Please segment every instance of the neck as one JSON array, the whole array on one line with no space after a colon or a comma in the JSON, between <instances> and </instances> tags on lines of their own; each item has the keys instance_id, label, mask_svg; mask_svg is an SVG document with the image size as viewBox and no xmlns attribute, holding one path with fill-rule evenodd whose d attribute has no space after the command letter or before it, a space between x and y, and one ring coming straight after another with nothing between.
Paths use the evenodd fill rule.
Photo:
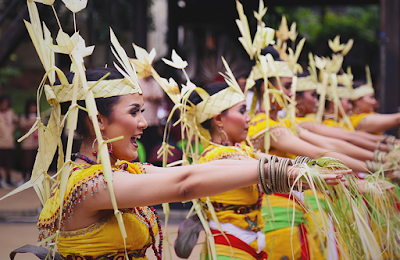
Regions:
<instances>
[{"instance_id":1,"label":"neck","mask_svg":"<svg viewBox=\"0 0 400 260\"><path fill-rule=\"evenodd\" d=\"M79 150L79 154L80 154L87 157L90 160L95 161L93 162L98 162L99 156L100 155L95 156L93 153L92 147L91 144L89 145L82 143L82 144ZM116 163L117 159L115 158L114 157L112 153L110 156L110 161L113 166ZM81 163L85 162L86 163L88 162L84 160L79 158L76 158L76 162ZM97 153L97 150L96 151Z\"/></svg>"},{"instance_id":2,"label":"neck","mask_svg":"<svg viewBox=\"0 0 400 260\"><path fill-rule=\"evenodd\" d=\"M277 116L278 110L277 109L273 110L271 109L269 112L269 117L273 120L277 120Z\"/></svg>"},{"instance_id":3,"label":"neck","mask_svg":"<svg viewBox=\"0 0 400 260\"><path fill-rule=\"evenodd\" d=\"M214 143L224 145L231 146L235 145L229 140L226 140L222 138L220 133L215 131L212 132L214 133L210 133L211 137L211 140L210 141Z\"/></svg>"},{"instance_id":4,"label":"neck","mask_svg":"<svg viewBox=\"0 0 400 260\"><path fill-rule=\"evenodd\" d=\"M354 107L352 110L353 114L361 114L366 112L364 111L363 111L357 107Z\"/></svg>"}]
</instances>

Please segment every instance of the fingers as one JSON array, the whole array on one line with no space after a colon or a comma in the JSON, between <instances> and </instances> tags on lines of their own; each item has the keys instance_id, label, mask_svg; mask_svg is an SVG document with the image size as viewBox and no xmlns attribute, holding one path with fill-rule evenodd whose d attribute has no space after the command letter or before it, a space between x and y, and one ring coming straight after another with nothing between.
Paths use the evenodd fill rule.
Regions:
<instances>
[{"instance_id":1,"label":"fingers","mask_svg":"<svg viewBox=\"0 0 400 260\"><path fill-rule=\"evenodd\" d=\"M346 170L337 170L332 172L333 174L342 175L347 175L352 173L354 172L350 169Z\"/></svg>"}]
</instances>

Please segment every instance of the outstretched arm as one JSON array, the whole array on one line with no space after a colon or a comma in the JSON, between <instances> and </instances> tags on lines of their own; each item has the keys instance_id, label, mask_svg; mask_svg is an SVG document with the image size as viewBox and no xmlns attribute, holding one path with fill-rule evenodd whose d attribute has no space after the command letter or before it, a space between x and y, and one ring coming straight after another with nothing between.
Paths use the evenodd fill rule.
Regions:
<instances>
[{"instance_id":1,"label":"outstretched arm","mask_svg":"<svg viewBox=\"0 0 400 260\"><path fill-rule=\"evenodd\" d=\"M153 205L168 202L175 202L184 201L196 198L210 196L227 191L249 186L258 183L258 175L257 171L258 165L258 160L232 160L224 159L197 165L166 168L150 166L146 166L146 171L152 174L131 174L127 172L113 172L113 186L118 208L132 208L140 206ZM73 230L87 226L97 221L112 211L112 205L109 190L102 187L103 175L100 175L100 184L97 192L92 196L87 196L85 200L75 205L73 218L66 223L65 230ZM344 181L343 175L349 173L349 171L343 170L321 175L321 176L330 185L338 184L339 180ZM300 168L294 167L292 172L291 178L296 178L300 172ZM93 183L88 181L88 190L91 190ZM264 165L265 172L267 172L268 163ZM288 171L293 167L289 166Z\"/></svg>"},{"instance_id":2,"label":"outstretched arm","mask_svg":"<svg viewBox=\"0 0 400 260\"><path fill-rule=\"evenodd\" d=\"M374 135L369 133L361 132L364 133L360 135L356 134L357 131L351 131L339 128L333 128L326 125L315 123L310 124L304 124L304 128L312 132L323 136L330 137L348 142L359 147L366 149L370 151L374 151L376 147L376 142L380 140ZM382 144L380 148L383 150L387 150L386 145ZM302 123L299 125L303 127Z\"/></svg>"},{"instance_id":3,"label":"outstretched arm","mask_svg":"<svg viewBox=\"0 0 400 260\"><path fill-rule=\"evenodd\" d=\"M341 160L350 168L357 172L366 172L367 166L365 162L354 159L345 155L327 150L309 143L295 136L291 133L289 129L285 129L285 131L278 136L276 141L271 138L271 146L282 151L288 152L297 155L306 156L311 158L315 158L321 156L326 156L335 158Z\"/></svg>"},{"instance_id":4,"label":"outstretched arm","mask_svg":"<svg viewBox=\"0 0 400 260\"><path fill-rule=\"evenodd\" d=\"M374 160L374 153L371 151L363 149L345 141L324 136L320 135L304 130L298 131L299 138L317 146L330 151L334 151L342 153L347 155L353 158L363 161L370 160Z\"/></svg>"},{"instance_id":5,"label":"outstretched arm","mask_svg":"<svg viewBox=\"0 0 400 260\"><path fill-rule=\"evenodd\" d=\"M357 127L357 130L359 130L371 133L379 131L385 131L394 128L399 128L400 126L400 113L396 113L392 114L370 114L365 116L361 121Z\"/></svg>"}]
</instances>

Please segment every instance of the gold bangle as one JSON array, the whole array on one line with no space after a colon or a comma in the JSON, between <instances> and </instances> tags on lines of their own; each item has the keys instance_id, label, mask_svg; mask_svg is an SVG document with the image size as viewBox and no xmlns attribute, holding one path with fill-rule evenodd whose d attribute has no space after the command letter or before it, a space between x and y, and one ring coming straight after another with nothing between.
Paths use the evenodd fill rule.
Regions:
<instances>
[{"instance_id":1,"label":"gold bangle","mask_svg":"<svg viewBox=\"0 0 400 260\"><path fill-rule=\"evenodd\" d=\"M277 182L277 192L280 193L284 193L284 189L283 185L284 181L283 182L284 174L284 169L283 171L284 161L286 159L280 159L278 165L278 171L276 172L276 176L278 181Z\"/></svg>"},{"instance_id":2,"label":"gold bangle","mask_svg":"<svg viewBox=\"0 0 400 260\"><path fill-rule=\"evenodd\" d=\"M270 158L268 170L268 176L269 184L270 188L273 193L276 193L276 185L275 165L278 161L277 155L276 157L275 155Z\"/></svg>"},{"instance_id":3,"label":"gold bangle","mask_svg":"<svg viewBox=\"0 0 400 260\"><path fill-rule=\"evenodd\" d=\"M260 183L261 188L265 194L269 195L272 194L270 189L268 187L265 178L264 164L268 162L268 159L264 157L263 157L259 159L258 166L258 176Z\"/></svg>"}]
</instances>

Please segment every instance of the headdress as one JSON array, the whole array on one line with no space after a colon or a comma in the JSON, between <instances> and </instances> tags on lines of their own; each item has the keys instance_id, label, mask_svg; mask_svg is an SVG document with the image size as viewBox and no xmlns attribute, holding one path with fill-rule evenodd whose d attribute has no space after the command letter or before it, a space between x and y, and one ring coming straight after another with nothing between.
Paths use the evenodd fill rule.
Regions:
<instances>
[{"instance_id":1,"label":"headdress","mask_svg":"<svg viewBox=\"0 0 400 260\"><path fill-rule=\"evenodd\" d=\"M333 117L336 122L338 119L338 113L340 109L345 125L350 129L354 129L348 117L345 113L341 104L339 101L339 93L343 96L351 97L351 86L353 78L349 67L347 73L339 73L342 69L344 57L351 49L354 41L351 39L345 44L340 44L340 37L338 34L333 41L329 39L328 44L334 53L331 58L327 57L320 57L314 56L315 64L320 71L320 79L322 83L322 87L320 93L319 105L316 116L316 122L321 123L323 117L325 106L325 100L328 99L334 103L334 112ZM344 90L342 91L338 90L338 84L344 85L349 91Z\"/></svg>"},{"instance_id":2,"label":"headdress","mask_svg":"<svg viewBox=\"0 0 400 260\"><path fill-rule=\"evenodd\" d=\"M369 66L367 65L365 69L366 71L367 83L358 87L358 88L353 89L353 90L352 97L351 95L352 100L356 100L364 96L375 93L372 82L371 77Z\"/></svg>"},{"instance_id":3,"label":"headdress","mask_svg":"<svg viewBox=\"0 0 400 260\"><path fill-rule=\"evenodd\" d=\"M265 91L263 96L266 115L269 119L270 102L269 97L271 93L273 96L272 100L278 102L281 107L286 107L294 120L295 99L289 99L284 93L280 81L280 77L289 77L293 78L294 83L291 88L296 85L296 76L297 72L302 72L302 68L297 62L305 42L305 38L300 40L295 50L287 46L286 40L290 39L294 42L297 38L296 23L293 23L290 30L287 25L286 18L282 16L282 22L280 28L276 33L277 41L275 45L274 37L275 31L267 27L261 18L267 13L262 1L260 1L259 11L253 13L258 22L256 34L253 41L249 33L249 26L241 4L237 0L237 8L240 20L235 20L242 35L239 40L249 55L251 59L255 59L256 64L250 74L246 84L245 93L254 86L256 80L263 79L265 84ZM261 55L261 50L272 44L281 57L280 61L274 60L273 56L269 53L265 55ZM270 146L269 120L267 120L267 126L265 131L264 144L265 150L268 151ZM254 115L257 100L253 98L253 103L249 112L250 116ZM275 77L278 85L280 88L279 90L269 82L268 78ZM295 88L291 90L295 93Z\"/></svg>"},{"instance_id":4,"label":"headdress","mask_svg":"<svg viewBox=\"0 0 400 260\"><path fill-rule=\"evenodd\" d=\"M322 84L318 81L318 77L315 65L314 59L311 52L308 56L309 58L309 64L308 71L311 74L303 77L297 77L297 81L296 92L300 92L310 90L317 90L317 92L321 91Z\"/></svg>"},{"instance_id":5,"label":"headdress","mask_svg":"<svg viewBox=\"0 0 400 260\"><path fill-rule=\"evenodd\" d=\"M190 140L194 140L194 144L191 142L187 142L186 146L182 147L183 151L182 160L166 165L166 159L170 153L171 146L168 144L169 126L165 127L162 147L158 151L158 156L163 157L163 166L171 166L179 164L185 165L189 164L188 157L192 158L192 163L197 164L199 157L199 141L203 142L205 147L210 141L211 137L208 131L201 126L201 124L215 115L231 107L240 102L246 99L225 59L222 56L222 61L226 70L226 74L219 73L223 76L228 87L210 96L205 90L191 82L185 70L188 63L184 61L173 49L171 57L171 60L163 59L166 64L177 69L181 69L186 78L186 84L180 89L177 83L171 78L168 80L162 77L151 67L152 75L175 104L167 120L169 124L176 109L180 111L180 118L174 125L181 123L181 135L183 139ZM192 200L193 204L193 208L198 215L207 235L209 254L216 259L216 255L214 239L207 221L202 204L199 200ZM189 97L194 91L202 98L201 102L195 105L189 101ZM208 209L215 214L211 202L207 202ZM216 215L214 219L218 223Z\"/></svg>"}]
</instances>

